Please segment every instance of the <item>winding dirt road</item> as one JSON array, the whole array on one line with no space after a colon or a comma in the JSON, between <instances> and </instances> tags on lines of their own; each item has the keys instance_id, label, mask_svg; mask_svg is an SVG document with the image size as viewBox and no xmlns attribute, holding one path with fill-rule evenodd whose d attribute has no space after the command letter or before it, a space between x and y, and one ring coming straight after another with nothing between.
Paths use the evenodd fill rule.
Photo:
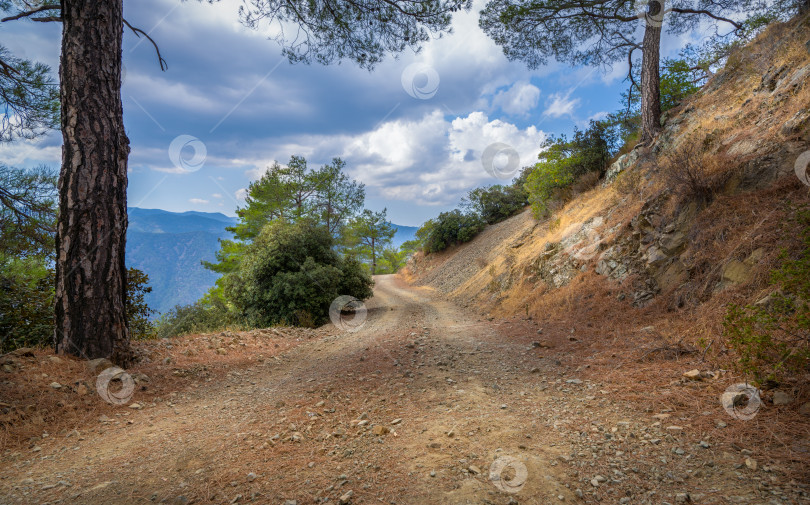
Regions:
<instances>
[{"instance_id":1,"label":"winding dirt road","mask_svg":"<svg viewBox=\"0 0 810 505\"><path fill-rule=\"evenodd\" d=\"M562 365L538 339L535 323L527 320L485 321L424 289L407 286L395 276L377 276L374 297L367 302L367 318L357 331L330 330L328 336L306 341L274 358L231 369L220 381L201 378L191 388L141 402L142 409L119 407L114 417L41 440L38 453L6 453L0 461L0 503L126 504L131 503L249 503L276 504L347 503L426 504L659 503L691 500L706 503L761 503L761 483L738 478L738 456L697 446L701 434L690 434L688 428L671 431L647 413L619 403L609 381L579 380L576 367Z\"/></svg>"}]
</instances>

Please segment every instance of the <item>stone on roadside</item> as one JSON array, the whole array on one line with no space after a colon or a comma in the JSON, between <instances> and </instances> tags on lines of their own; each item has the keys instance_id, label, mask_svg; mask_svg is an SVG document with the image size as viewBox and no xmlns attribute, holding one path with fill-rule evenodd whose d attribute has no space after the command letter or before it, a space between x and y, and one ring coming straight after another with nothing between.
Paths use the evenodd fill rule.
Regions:
<instances>
[{"instance_id":1,"label":"stone on roadside","mask_svg":"<svg viewBox=\"0 0 810 505\"><path fill-rule=\"evenodd\" d=\"M354 493L351 489L344 494L340 497L338 503L341 505L347 505L350 503Z\"/></svg>"},{"instance_id":2,"label":"stone on roadside","mask_svg":"<svg viewBox=\"0 0 810 505\"><path fill-rule=\"evenodd\" d=\"M49 386L51 388L57 390L62 388L62 386L60 383L56 382L52 382Z\"/></svg>"},{"instance_id":3,"label":"stone on roadside","mask_svg":"<svg viewBox=\"0 0 810 505\"><path fill-rule=\"evenodd\" d=\"M469 465L468 470L474 475L478 475L482 473L480 468L475 465Z\"/></svg>"},{"instance_id":4,"label":"stone on roadside","mask_svg":"<svg viewBox=\"0 0 810 505\"><path fill-rule=\"evenodd\" d=\"M381 436L386 434L390 432L389 428L385 426L379 425L374 425L372 429L373 434L377 436Z\"/></svg>"},{"instance_id":5,"label":"stone on roadside","mask_svg":"<svg viewBox=\"0 0 810 505\"><path fill-rule=\"evenodd\" d=\"M745 463L746 467L753 471L756 471L758 466L757 461L751 458L746 458Z\"/></svg>"},{"instance_id":6,"label":"stone on roadside","mask_svg":"<svg viewBox=\"0 0 810 505\"><path fill-rule=\"evenodd\" d=\"M785 405L789 404L793 402L793 397L789 394L783 391L775 391L773 395L773 405Z\"/></svg>"},{"instance_id":7,"label":"stone on roadside","mask_svg":"<svg viewBox=\"0 0 810 505\"><path fill-rule=\"evenodd\" d=\"M98 359L89 360L86 364L88 370L92 373L99 373L105 370L114 366L112 362L105 358L96 358Z\"/></svg>"},{"instance_id":8,"label":"stone on roadside","mask_svg":"<svg viewBox=\"0 0 810 505\"><path fill-rule=\"evenodd\" d=\"M683 377L692 380L700 380L702 379L700 370L696 369L695 369L688 371L683 374Z\"/></svg>"}]
</instances>

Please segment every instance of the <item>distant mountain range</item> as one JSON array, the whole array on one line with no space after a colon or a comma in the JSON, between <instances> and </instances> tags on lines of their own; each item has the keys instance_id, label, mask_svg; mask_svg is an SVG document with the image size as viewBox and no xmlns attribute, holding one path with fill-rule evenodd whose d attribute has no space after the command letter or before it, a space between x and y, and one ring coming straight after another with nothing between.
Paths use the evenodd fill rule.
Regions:
<instances>
[{"instance_id":1,"label":"distant mountain range","mask_svg":"<svg viewBox=\"0 0 810 505\"><path fill-rule=\"evenodd\" d=\"M127 265L144 271L148 276L152 292L146 296L146 303L159 313L166 312L176 305L183 305L195 302L213 286L219 275L204 268L200 261L214 261L220 238L232 238L224 228L236 224L237 219L223 214L191 211L178 213L157 209L128 208L129 224L126 249ZM417 227L394 225L398 229L392 244L398 247L404 242L414 238Z\"/></svg>"}]
</instances>

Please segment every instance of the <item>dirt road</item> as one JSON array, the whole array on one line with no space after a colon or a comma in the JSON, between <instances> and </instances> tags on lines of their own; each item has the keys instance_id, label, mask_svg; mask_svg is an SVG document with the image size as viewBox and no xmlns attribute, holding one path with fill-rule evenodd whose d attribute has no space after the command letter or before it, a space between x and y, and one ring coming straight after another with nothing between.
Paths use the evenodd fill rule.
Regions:
<instances>
[{"instance_id":1,"label":"dirt road","mask_svg":"<svg viewBox=\"0 0 810 505\"><path fill-rule=\"evenodd\" d=\"M377 276L374 297L367 302L367 318L357 331L333 330L329 336L306 341L274 358L232 368L220 380L201 379L181 391L157 397L132 397L142 408L118 407L113 416L40 440L35 451L6 451L0 462L0 503L170 503L247 503L278 504L343 503L430 504L671 503L691 501L706 503L807 503L801 487L780 477L777 469L747 468L743 462L756 454L712 445L712 433L690 431L689 415L712 415L723 430L724 412L655 414L623 403L609 376L600 381L579 378L580 368L562 363L537 333L535 322L526 320L486 321L425 290L407 286L394 276Z\"/></svg>"}]
</instances>

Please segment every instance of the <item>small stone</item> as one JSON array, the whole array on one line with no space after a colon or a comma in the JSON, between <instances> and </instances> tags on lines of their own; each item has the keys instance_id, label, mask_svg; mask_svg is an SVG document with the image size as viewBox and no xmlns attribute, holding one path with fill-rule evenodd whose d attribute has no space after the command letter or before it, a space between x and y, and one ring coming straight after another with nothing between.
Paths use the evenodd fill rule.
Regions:
<instances>
[{"instance_id":1,"label":"small stone","mask_svg":"<svg viewBox=\"0 0 810 505\"><path fill-rule=\"evenodd\" d=\"M252 482L256 480L257 476L255 473L252 472L248 474L247 477L248 482Z\"/></svg>"},{"instance_id":2,"label":"small stone","mask_svg":"<svg viewBox=\"0 0 810 505\"><path fill-rule=\"evenodd\" d=\"M391 425L397 425L401 423L402 421L401 417L396 419L394 419L391 423Z\"/></svg>"},{"instance_id":3,"label":"small stone","mask_svg":"<svg viewBox=\"0 0 810 505\"><path fill-rule=\"evenodd\" d=\"M62 388L62 386L60 383L56 382L52 382L49 386L51 388L57 390Z\"/></svg>"},{"instance_id":4,"label":"small stone","mask_svg":"<svg viewBox=\"0 0 810 505\"><path fill-rule=\"evenodd\" d=\"M652 416L654 419L663 420L668 418L672 416L671 415L666 413L661 413Z\"/></svg>"},{"instance_id":5,"label":"small stone","mask_svg":"<svg viewBox=\"0 0 810 505\"><path fill-rule=\"evenodd\" d=\"M786 405L792 403L794 399L791 395L785 392L781 391L775 391L773 395L773 405Z\"/></svg>"},{"instance_id":6,"label":"small stone","mask_svg":"<svg viewBox=\"0 0 810 505\"><path fill-rule=\"evenodd\" d=\"M468 469L472 474L477 475L481 474L481 469L475 465L470 465L468 468Z\"/></svg>"},{"instance_id":7,"label":"small stone","mask_svg":"<svg viewBox=\"0 0 810 505\"><path fill-rule=\"evenodd\" d=\"M807 402L800 406L798 410L799 413L808 416L810 416L810 402Z\"/></svg>"},{"instance_id":8,"label":"small stone","mask_svg":"<svg viewBox=\"0 0 810 505\"><path fill-rule=\"evenodd\" d=\"M298 505L298 502L295 500L285 500L285 505Z\"/></svg>"},{"instance_id":9,"label":"small stone","mask_svg":"<svg viewBox=\"0 0 810 505\"><path fill-rule=\"evenodd\" d=\"M88 389L86 385L82 383L76 387L76 393L80 396L84 396L88 393Z\"/></svg>"},{"instance_id":10,"label":"small stone","mask_svg":"<svg viewBox=\"0 0 810 505\"><path fill-rule=\"evenodd\" d=\"M143 407L138 403L133 403L129 405L129 408L137 410L139 410Z\"/></svg>"},{"instance_id":11,"label":"small stone","mask_svg":"<svg viewBox=\"0 0 810 505\"><path fill-rule=\"evenodd\" d=\"M600 484L599 481L595 478L590 481L590 482L593 487L599 487Z\"/></svg>"},{"instance_id":12,"label":"small stone","mask_svg":"<svg viewBox=\"0 0 810 505\"><path fill-rule=\"evenodd\" d=\"M691 501L691 496L687 493L677 493L675 497L675 501L678 503L687 503Z\"/></svg>"},{"instance_id":13,"label":"small stone","mask_svg":"<svg viewBox=\"0 0 810 505\"><path fill-rule=\"evenodd\" d=\"M435 470L432 470L430 473L430 477L431 477L435 478L436 476L437 475Z\"/></svg>"},{"instance_id":14,"label":"small stone","mask_svg":"<svg viewBox=\"0 0 810 505\"><path fill-rule=\"evenodd\" d=\"M756 471L758 466L757 461L751 458L746 458L745 463L746 467L753 471Z\"/></svg>"},{"instance_id":15,"label":"small stone","mask_svg":"<svg viewBox=\"0 0 810 505\"><path fill-rule=\"evenodd\" d=\"M390 432L390 429L384 426L380 425L375 425L372 429L372 431L374 435L381 436L386 434Z\"/></svg>"},{"instance_id":16,"label":"small stone","mask_svg":"<svg viewBox=\"0 0 810 505\"><path fill-rule=\"evenodd\" d=\"M48 359L51 363L57 364L61 364L64 363L64 360L56 356L49 356Z\"/></svg>"},{"instance_id":17,"label":"small stone","mask_svg":"<svg viewBox=\"0 0 810 505\"><path fill-rule=\"evenodd\" d=\"M707 449L711 447L711 445L705 441L700 441L699 444L699 446L705 449Z\"/></svg>"},{"instance_id":18,"label":"small stone","mask_svg":"<svg viewBox=\"0 0 810 505\"><path fill-rule=\"evenodd\" d=\"M35 446L32 448L32 452L40 452L42 450L41 447L37 446Z\"/></svg>"},{"instance_id":19,"label":"small stone","mask_svg":"<svg viewBox=\"0 0 810 505\"><path fill-rule=\"evenodd\" d=\"M219 355L223 355L227 354L227 352L225 348L224 348L221 347L216 349L216 353Z\"/></svg>"},{"instance_id":20,"label":"small stone","mask_svg":"<svg viewBox=\"0 0 810 505\"><path fill-rule=\"evenodd\" d=\"M667 426L665 429L668 431L676 432L680 432L684 430L684 428L680 426L674 425L670 426Z\"/></svg>"},{"instance_id":21,"label":"small stone","mask_svg":"<svg viewBox=\"0 0 810 505\"><path fill-rule=\"evenodd\" d=\"M688 371L683 374L683 377L692 380L702 380L701 373L698 369L694 369L689 371Z\"/></svg>"},{"instance_id":22,"label":"small stone","mask_svg":"<svg viewBox=\"0 0 810 505\"><path fill-rule=\"evenodd\" d=\"M718 421L716 425L717 427L722 429L723 428L727 427L727 423L726 423L723 421Z\"/></svg>"},{"instance_id":23,"label":"small stone","mask_svg":"<svg viewBox=\"0 0 810 505\"><path fill-rule=\"evenodd\" d=\"M505 404L502 404L500 407L500 409L506 409L509 407Z\"/></svg>"},{"instance_id":24,"label":"small stone","mask_svg":"<svg viewBox=\"0 0 810 505\"><path fill-rule=\"evenodd\" d=\"M340 497L338 503L341 505L346 505L350 503L354 493L351 489L344 494Z\"/></svg>"},{"instance_id":25,"label":"small stone","mask_svg":"<svg viewBox=\"0 0 810 505\"><path fill-rule=\"evenodd\" d=\"M536 367L535 367L531 369L530 373L535 374L541 373L540 372L540 368Z\"/></svg>"}]
</instances>

